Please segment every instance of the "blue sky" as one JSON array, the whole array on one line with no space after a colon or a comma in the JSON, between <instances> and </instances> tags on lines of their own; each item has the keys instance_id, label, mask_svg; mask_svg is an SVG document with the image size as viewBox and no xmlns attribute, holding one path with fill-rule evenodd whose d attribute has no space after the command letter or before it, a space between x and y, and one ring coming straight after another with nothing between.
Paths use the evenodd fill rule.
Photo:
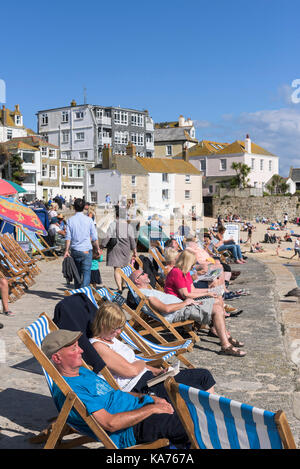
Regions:
<instances>
[{"instance_id":1,"label":"blue sky","mask_svg":"<svg viewBox=\"0 0 300 469\"><path fill-rule=\"evenodd\" d=\"M300 103L292 103L292 82L300 77L299 30L300 2L296 0L193 0L186 2L175 0L155 0L144 2L135 0L119 1L87 0L83 2L65 0L46 2L16 0L1 6L1 29L2 41L0 67L0 78L6 83L6 105L10 108L19 103L24 116L25 125L36 130L36 114L38 110L67 105L73 98L79 103L83 102L86 87L87 103L143 109L148 109L155 122L177 119L181 114L194 120L197 128L197 138L231 142L236 139L243 139L248 132L252 140L280 156L280 174L287 175L290 165L300 167Z\"/></svg>"}]
</instances>

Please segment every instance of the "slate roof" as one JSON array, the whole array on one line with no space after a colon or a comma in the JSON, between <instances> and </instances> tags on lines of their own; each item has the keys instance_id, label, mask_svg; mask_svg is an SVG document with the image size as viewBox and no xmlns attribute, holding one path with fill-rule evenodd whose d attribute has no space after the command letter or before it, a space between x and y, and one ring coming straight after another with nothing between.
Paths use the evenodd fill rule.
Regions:
<instances>
[{"instance_id":1,"label":"slate roof","mask_svg":"<svg viewBox=\"0 0 300 469\"><path fill-rule=\"evenodd\" d=\"M196 143L198 142L198 140L194 138L192 138L189 134L185 129L186 128L178 128L174 127L172 128L158 128L154 130L154 142L157 143L162 142L183 141L190 141Z\"/></svg>"},{"instance_id":2,"label":"slate roof","mask_svg":"<svg viewBox=\"0 0 300 469\"><path fill-rule=\"evenodd\" d=\"M289 177L295 182L300 182L300 168L292 168L290 172L290 173Z\"/></svg>"}]
</instances>

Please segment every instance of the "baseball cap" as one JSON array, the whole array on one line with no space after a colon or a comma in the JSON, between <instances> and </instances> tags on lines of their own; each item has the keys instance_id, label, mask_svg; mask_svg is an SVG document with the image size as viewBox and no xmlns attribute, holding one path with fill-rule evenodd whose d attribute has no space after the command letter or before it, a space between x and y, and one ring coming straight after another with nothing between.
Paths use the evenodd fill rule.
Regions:
<instances>
[{"instance_id":1,"label":"baseball cap","mask_svg":"<svg viewBox=\"0 0 300 469\"><path fill-rule=\"evenodd\" d=\"M58 351L62 348L69 346L76 342L83 333L79 331L71 331L62 329L58 329L49 333L42 342L41 347L42 350L49 359L51 359L52 355Z\"/></svg>"},{"instance_id":2,"label":"baseball cap","mask_svg":"<svg viewBox=\"0 0 300 469\"><path fill-rule=\"evenodd\" d=\"M53 217L51 220L52 225L53 223L57 223L58 222L58 218L57 217Z\"/></svg>"}]
</instances>

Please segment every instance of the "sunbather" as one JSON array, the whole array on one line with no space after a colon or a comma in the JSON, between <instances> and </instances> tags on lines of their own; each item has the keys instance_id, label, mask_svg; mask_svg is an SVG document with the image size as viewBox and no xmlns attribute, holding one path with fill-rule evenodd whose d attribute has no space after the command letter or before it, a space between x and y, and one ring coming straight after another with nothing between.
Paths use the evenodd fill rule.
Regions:
<instances>
[{"instance_id":1,"label":"sunbather","mask_svg":"<svg viewBox=\"0 0 300 469\"><path fill-rule=\"evenodd\" d=\"M130 347L119 340L117 338L124 327L126 320L125 314L116 303L106 302L101 305L96 315L92 325L92 337L90 341L109 369L112 373L120 388L125 391L130 392L137 392L148 393L149 391L154 392L156 396L161 397L168 400L168 395L162 382L151 387L151 389L147 387L147 381L152 378L164 372L165 368L154 368L141 359L137 359L134 352ZM209 370L198 368L181 370L174 379L178 382L185 384L210 392L214 391L213 387L215 382Z\"/></svg>"},{"instance_id":2,"label":"sunbather","mask_svg":"<svg viewBox=\"0 0 300 469\"><path fill-rule=\"evenodd\" d=\"M185 445L189 442L186 433L178 417L170 403L160 397L125 392L113 389L107 382L92 371L82 366L82 350L77 343L82 332L74 331L67 331L60 329L49 333L42 343L42 350L61 374L69 385L86 407L88 414L92 414L95 419L109 434L111 438L119 449L141 443L154 441L159 438L167 438L176 446ZM72 417L73 425L77 424L86 435L92 432L79 415L73 412ZM59 410L63 406L65 398L54 382L53 397Z\"/></svg>"},{"instance_id":3,"label":"sunbather","mask_svg":"<svg viewBox=\"0 0 300 469\"><path fill-rule=\"evenodd\" d=\"M221 345L221 352L230 355L241 357L247 354L239 349L245 344L232 338L230 334L226 329L225 322L224 309L214 297L197 301L191 298L187 298L183 300L174 295L157 290L151 288L147 274L141 270L136 270L130 275L130 279L140 290L142 294L148 298L151 307L156 311L163 315L170 323L192 319L200 325L208 325L210 328L210 334L214 336L219 337Z\"/></svg>"}]
</instances>

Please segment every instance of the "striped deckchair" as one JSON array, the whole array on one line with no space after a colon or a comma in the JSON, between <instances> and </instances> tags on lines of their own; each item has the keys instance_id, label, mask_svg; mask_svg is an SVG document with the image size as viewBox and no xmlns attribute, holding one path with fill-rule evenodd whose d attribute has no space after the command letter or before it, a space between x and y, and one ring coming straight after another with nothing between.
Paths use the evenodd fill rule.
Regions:
<instances>
[{"instance_id":1,"label":"striped deckchair","mask_svg":"<svg viewBox=\"0 0 300 469\"><path fill-rule=\"evenodd\" d=\"M127 320L125 327L120 336L126 343L134 349L143 353L143 356L138 356L136 357L146 360L162 358L163 360L167 360L172 356L176 355L182 362L190 368L195 368L182 354L193 349L193 343L191 339L165 344L155 343L143 337L132 327ZM114 293L104 287L102 287L96 291L103 298L105 298L109 301L113 301ZM124 310L131 315L133 311L126 305L124 305Z\"/></svg>"},{"instance_id":2,"label":"striped deckchair","mask_svg":"<svg viewBox=\"0 0 300 469\"><path fill-rule=\"evenodd\" d=\"M190 440L192 448L205 449L280 449L284 448L295 449L295 443L285 415L281 410L276 413L264 410L217 395L213 394L181 384L176 383L173 378L167 378L165 386L173 405L185 428Z\"/></svg>"},{"instance_id":3,"label":"striped deckchair","mask_svg":"<svg viewBox=\"0 0 300 469\"><path fill-rule=\"evenodd\" d=\"M52 331L59 329L44 312L36 321L29 326L18 331L18 335L25 345L31 352L42 367L50 392L53 397L53 383L55 383L66 398L63 407L59 410L59 414L56 420L51 426L36 437L32 438L30 442L37 443L46 442L44 449L72 448L93 441L101 441L106 449L118 449L109 436L93 416L88 414L84 405L51 362L41 350L41 344L44 338ZM72 420L71 413L74 410L78 413L95 437L91 439L91 436L82 434L81 429L77 428ZM143 449L164 447L169 444L168 440L163 439L141 445L137 445L131 448ZM114 379L107 368L105 367L100 371L114 389L119 389ZM63 442L63 437L75 433L82 435ZM67 423L70 418L70 425ZM83 366L88 366L83 362Z\"/></svg>"},{"instance_id":4,"label":"striped deckchair","mask_svg":"<svg viewBox=\"0 0 300 469\"><path fill-rule=\"evenodd\" d=\"M86 287L82 287L77 289L70 290L66 290L64 293L65 296L69 296L78 293L84 293L94 305L98 308L99 306L99 299L101 299L94 288L90 286Z\"/></svg>"},{"instance_id":5,"label":"striped deckchair","mask_svg":"<svg viewBox=\"0 0 300 469\"><path fill-rule=\"evenodd\" d=\"M163 331L168 332L174 336L177 340L184 340L184 339L176 328L181 328L183 327L190 336L194 342L198 342L200 339L191 328L194 324L194 320L187 320L175 323L171 323L162 315L156 311L153 310L148 299L130 279L130 275L135 269L130 265L117 269L117 271L126 283L137 305L135 312L141 319L148 318L143 322L149 324L155 332L159 332ZM147 332L146 328L138 332L142 335L146 335Z\"/></svg>"},{"instance_id":6,"label":"striped deckchair","mask_svg":"<svg viewBox=\"0 0 300 469\"><path fill-rule=\"evenodd\" d=\"M59 257L55 252L56 246L50 247L45 240L38 237L34 232L27 229L23 227L16 226L16 237L17 241L22 241L26 240L30 242L32 247L33 254L37 252L46 260L52 260ZM55 257L46 257L46 253L50 252Z\"/></svg>"}]
</instances>

